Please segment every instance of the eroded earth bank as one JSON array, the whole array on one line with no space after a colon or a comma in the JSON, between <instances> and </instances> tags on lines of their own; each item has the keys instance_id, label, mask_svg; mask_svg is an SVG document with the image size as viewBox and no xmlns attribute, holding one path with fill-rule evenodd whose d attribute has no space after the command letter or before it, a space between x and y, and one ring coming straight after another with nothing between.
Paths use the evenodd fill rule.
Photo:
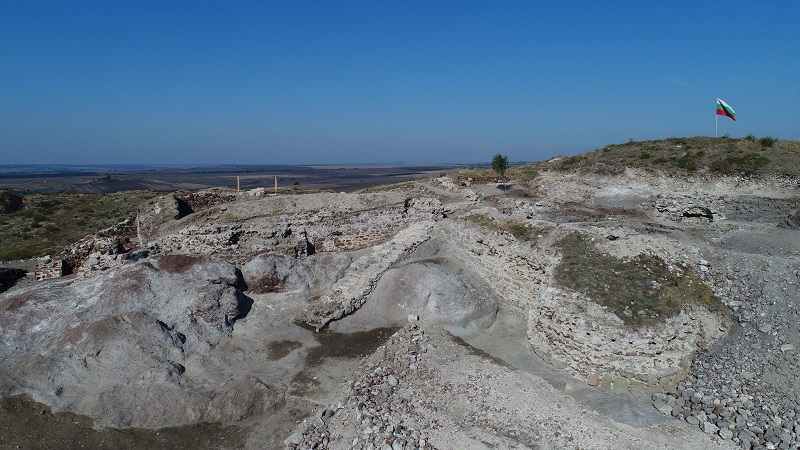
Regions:
<instances>
[{"instance_id":1,"label":"eroded earth bank","mask_svg":"<svg viewBox=\"0 0 800 450\"><path fill-rule=\"evenodd\" d=\"M618 174L547 170L500 185L491 180L452 175L353 194L267 195L262 188L236 199L209 190L184 198L165 196L140 207L139 218L76 243L53 267L64 276L16 286L0 295L0 393L5 397L1 446L94 446L156 448L356 448L363 449L600 448L797 448L800 423L797 386L800 300L800 234L791 218L800 207L797 178L781 176L659 176L629 168ZM55 435L60 419L77 429L72 435Z\"/></svg>"}]
</instances>

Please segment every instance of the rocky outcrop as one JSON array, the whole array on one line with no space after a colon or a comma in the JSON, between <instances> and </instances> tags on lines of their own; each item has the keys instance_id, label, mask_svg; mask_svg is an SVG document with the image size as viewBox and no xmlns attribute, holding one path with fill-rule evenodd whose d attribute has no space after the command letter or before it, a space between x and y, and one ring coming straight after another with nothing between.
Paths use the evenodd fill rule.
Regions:
<instances>
[{"instance_id":1,"label":"rocky outcrop","mask_svg":"<svg viewBox=\"0 0 800 450\"><path fill-rule=\"evenodd\" d=\"M310 305L311 306L296 319L320 330L332 321L337 320L356 311L362 306L380 278L392 265L406 257L422 243L429 239L434 223L430 221L421 221L414 224L400 232L389 241L371 248L371 252L355 260L349 267L344 276L332 286L330 294L322 297Z\"/></svg>"},{"instance_id":2,"label":"rocky outcrop","mask_svg":"<svg viewBox=\"0 0 800 450\"><path fill-rule=\"evenodd\" d=\"M352 263L349 255L336 253L318 254L308 257L294 257L289 255L265 253L256 257L243 266L242 273L249 292L258 294L288 290L300 290L306 292L311 296L318 296L344 275L345 270Z\"/></svg>"},{"instance_id":3,"label":"rocky outcrop","mask_svg":"<svg viewBox=\"0 0 800 450\"><path fill-rule=\"evenodd\" d=\"M492 324L499 307L496 303L486 292L480 291L466 281L458 270L448 267L448 262L422 261L401 265L386 272L376 287L374 297L385 297L380 307L384 315L391 309L401 310L396 314L403 322L408 315L439 324L447 329L460 334L479 331L486 328Z\"/></svg>"},{"instance_id":4,"label":"rocky outcrop","mask_svg":"<svg viewBox=\"0 0 800 450\"><path fill-rule=\"evenodd\" d=\"M70 410L97 418L97 425L156 427L186 424L200 421L228 422L267 410L281 401L281 395L269 385L245 373L229 374L204 370L203 363L215 347L229 340L235 322L246 314L251 303L237 288L240 282L236 269L226 262L198 256L166 255L127 264L107 272L105 276L85 279L60 278L17 290L0 299L0 326L5 332L0 348L0 393L6 396L25 392L58 410Z\"/></svg>"}]
</instances>

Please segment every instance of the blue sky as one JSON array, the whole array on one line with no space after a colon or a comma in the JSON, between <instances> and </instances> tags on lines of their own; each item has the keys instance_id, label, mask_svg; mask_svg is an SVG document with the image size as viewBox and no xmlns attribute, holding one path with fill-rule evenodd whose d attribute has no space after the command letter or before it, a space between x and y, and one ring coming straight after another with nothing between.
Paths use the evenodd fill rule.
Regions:
<instances>
[{"instance_id":1,"label":"blue sky","mask_svg":"<svg viewBox=\"0 0 800 450\"><path fill-rule=\"evenodd\" d=\"M737 111L737 122L720 117L720 134L768 136L800 140L800 2L594 1L535 2L527 1L420 1L306 2L56 1L4 0L0 9L0 163L305 164L387 162L444 163L488 161L498 151L515 161L586 152L610 143L681 136L713 135L715 98L721 97Z\"/></svg>"}]
</instances>

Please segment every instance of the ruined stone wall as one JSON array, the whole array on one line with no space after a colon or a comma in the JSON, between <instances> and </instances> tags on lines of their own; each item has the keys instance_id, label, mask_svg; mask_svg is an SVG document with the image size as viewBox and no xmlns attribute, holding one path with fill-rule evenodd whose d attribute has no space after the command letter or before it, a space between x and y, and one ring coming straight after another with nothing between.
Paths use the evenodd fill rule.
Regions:
<instances>
[{"instance_id":1,"label":"ruined stone wall","mask_svg":"<svg viewBox=\"0 0 800 450\"><path fill-rule=\"evenodd\" d=\"M487 230L463 221L445 223L444 227L449 237L453 238L458 245L465 250L463 262L476 273L481 275L506 301L506 307L521 313L535 307L539 293L539 286L544 276L544 265L536 257L530 244L520 243L510 233Z\"/></svg>"},{"instance_id":2,"label":"ruined stone wall","mask_svg":"<svg viewBox=\"0 0 800 450\"><path fill-rule=\"evenodd\" d=\"M517 240L508 233L484 229L469 223L459 221L450 223L445 229L465 250L464 262L483 277L504 299L504 307L525 314L529 320L528 342L535 353L557 369L562 369L594 386L602 386L620 392L640 394L669 391L688 375L692 356L698 349L706 347L726 334L726 329L721 320L701 307L688 307L658 327L635 330L626 327L622 321L603 307L581 295L551 286L551 273L557 262L556 258Z\"/></svg>"},{"instance_id":3,"label":"ruined stone wall","mask_svg":"<svg viewBox=\"0 0 800 450\"><path fill-rule=\"evenodd\" d=\"M688 306L677 315L656 327L633 330L625 326L621 320L590 300L580 295L549 286L543 286L539 307L529 316L529 341L535 353L557 368L563 369L592 385L601 385L619 392L628 392L639 394L670 391L689 374L691 358L698 349L706 347L724 335L721 320L701 307Z\"/></svg>"},{"instance_id":4,"label":"ruined stone wall","mask_svg":"<svg viewBox=\"0 0 800 450\"><path fill-rule=\"evenodd\" d=\"M61 277L64 273L63 266L63 261L59 258L52 258L50 255L42 258L37 259L37 263L34 275L36 281L40 281L50 279Z\"/></svg>"}]
</instances>

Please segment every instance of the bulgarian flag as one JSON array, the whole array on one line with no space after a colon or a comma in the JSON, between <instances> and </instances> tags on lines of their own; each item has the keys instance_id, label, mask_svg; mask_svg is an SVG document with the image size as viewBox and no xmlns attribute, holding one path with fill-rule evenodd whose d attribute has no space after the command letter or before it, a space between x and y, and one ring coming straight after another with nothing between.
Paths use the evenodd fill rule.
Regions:
<instances>
[{"instance_id":1,"label":"bulgarian flag","mask_svg":"<svg viewBox=\"0 0 800 450\"><path fill-rule=\"evenodd\" d=\"M717 97L716 110L716 114L729 117L733 120L736 121L735 115L735 111L725 102Z\"/></svg>"}]
</instances>

